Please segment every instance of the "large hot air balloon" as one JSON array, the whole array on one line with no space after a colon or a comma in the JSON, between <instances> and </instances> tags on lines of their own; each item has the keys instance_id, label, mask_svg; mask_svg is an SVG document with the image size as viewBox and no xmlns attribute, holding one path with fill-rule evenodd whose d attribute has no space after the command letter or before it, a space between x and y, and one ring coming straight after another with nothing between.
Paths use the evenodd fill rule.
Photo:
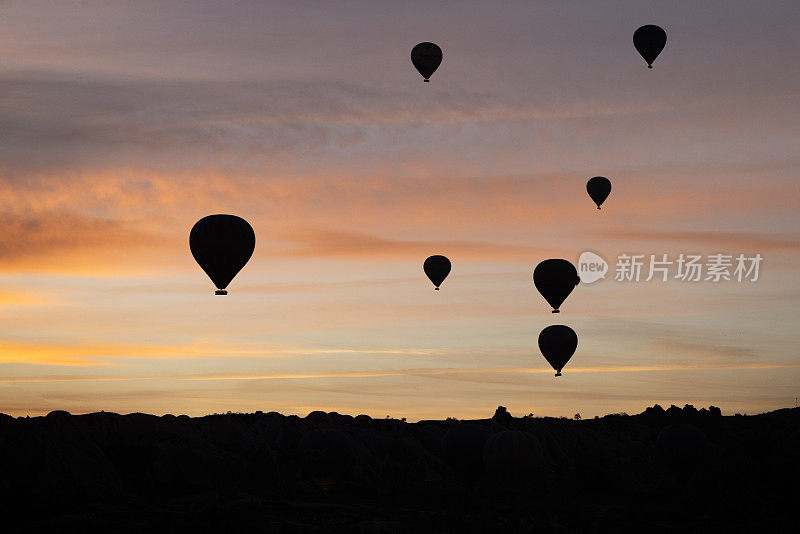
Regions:
<instances>
[{"instance_id":1,"label":"large hot air balloon","mask_svg":"<svg viewBox=\"0 0 800 534\"><path fill-rule=\"evenodd\" d=\"M533 280L536 288L553 308L552 313L559 313L559 307L580 281L576 269L572 263L563 259L548 259L539 263L536 267L533 274Z\"/></svg>"},{"instance_id":2,"label":"large hot air balloon","mask_svg":"<svg viewBox=\"0 0 800 534\"><path fill-rule=\"evenodd\" d=\"M423 267L424 271L427 276L435 286L435 290L439 290L439 287L451 271L451 263L449 259L441 255L434 255L427 258L424 262Z\"/></svg>"},{"instance_id":3,"label":"large hot air balloon","mask_svg":"<svg viewBox=\"0 0 800 534\"><path fill-rule=\"evenodd\" d=\"M611 182L606 177L596 176L588 180L586 187L589 195L596 204L599 211L600 207L610 194L611 190Z\"/></svg>"},{"instance_id":4,"label":"large hot air balloon","mask_svg":"<svg viewBox=\"0 0 800 534\"><path fill-rule=\"evenodd\" d=\"M664 48L666 43L667 37L666 33L661 27L654 25L646 25L637 29L634 33L633 38L633 42L636 49L648 64L648 68L652 69L652 64Z\"/></svg>"},{"instance_id":5,"label":"large hot air balloon","mask_svg":"<svg viewBox=\"0 0 800 534\"><path fill-rule=\"evenodd\" d=\"M564 325L552 325L545 328L540 334L538 340L540 351L556 372L555 376L561 376L561 370L571 358L577 348L578 340L577 336L573 329Z\"/></svg>"},{"instance_id":6,"label":"large hot air balloon","mask_svg":"<svg viewBox=\"0 0 800 534\"><path fill-rule=\"evenodd\" d=\"M429 82L429 79L441 64L443 55L440 47L434 43L428 42L422 42L413 47L411 54L411 59L414 66L423 77L425 82Z\"/></svg>"},{"instance_id":7,"label":"large hot air balloon","mask_svg":"<svg viewBox=\"0 0 800 534\"><path fill-rule=\"evenodd\" d=\"M217 288L216 295L227 295L225 288L245 265L252 256L255 246L255 235L254 231L248 222L238 216L223 214L216 214L207 216L199 220L193 227L190 233L189 242L193 257L210 278Z\"/></svg>"}]
</instances>

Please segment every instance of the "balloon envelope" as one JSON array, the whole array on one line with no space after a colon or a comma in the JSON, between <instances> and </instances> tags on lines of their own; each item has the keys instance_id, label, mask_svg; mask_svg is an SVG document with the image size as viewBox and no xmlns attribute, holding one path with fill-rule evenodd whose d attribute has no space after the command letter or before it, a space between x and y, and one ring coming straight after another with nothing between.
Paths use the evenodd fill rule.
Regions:
<instances>
[{"instance_id":1,"label":"balloon envelope","mask_svg":"<svg viewBox=\"0 0 800 534\"><path fill-rule=\"evenodd\" d=\"M426 259L423 265L424 272L434 285L437 291L451 270L451 263L449 259L441 255L433 255Z\"/></svg>"},{"instance_id":2,"label":"balloon envelope","mask_svg":"<svg viewBox=\"0 0 800 534\"><path fill-rule=\"evenodd\" d=\"M217 294L226 294L225 289L235 276L245 265L253 254L255 246L255 234L249 223L240 217L223 214L217 214L202 218L194 225L190 233L189 242L192 255L200 266L207 274L218 289Z\"/></svg>"},{"instance_id":3,"label":"balloon envelope","mask_svg":"<svg viewBox=\"0 0 800 534\"><path fill-rule=\"evenodd\" d=\"M596 204L598 209L607 198L611 191L611 182L606 177L597 176L588 180L586 187L589 195Z\"/></svg>"},{"instance_id":4,"label":"balloon envelope","mask_svg":"<svg viewBox=\"0 0 800 534\"><path fill-rule=\"evenodd\" d=\"M652 68L652 64L664 48L666 43L667 37L666 32L658 26L654 25L646 25L637 29L634 33L633 38L633 42L636 49L648 64L648 68Z\"/></svg>"},{"instance_id":5,"label":"balloon envelope","mask_svg":"<svg viewBox=\"0 0 800 534\"><path fill-rule=\"evenodd\" d=\"M574 330L567 326L563 325L552 325L545 328L540 334L538 340L540 351L556 372L556 376L561 376L561 370L571 358L577 348L578 340L577 336Z\"/></svg>"},{"instance_id":6,"label":"balloon envelope","mask_svg":"<svg viewBox=\"0 0 800 534\"><path fill-rule=\"evenodd\" d=\"M541 262L536 266L533 275L533 280L536 288L553 308L553 313L558 313L560 306L580 281L576 269L572 263L563 259L549 259Z\"/></svg>"},{"instance_id":7,"label":"balloon envelope","mask_svg":"<svg viewBox=\"0 0 800 534\"><path fill-rule=\"evenodd\" d=\"M428 42L422 42L413 47L411 54L411 59L414 66L423 77L425 82L428 82L430 78L440 65L443 57L441 48L436 44Z\"/></svg>"}]
</instances>

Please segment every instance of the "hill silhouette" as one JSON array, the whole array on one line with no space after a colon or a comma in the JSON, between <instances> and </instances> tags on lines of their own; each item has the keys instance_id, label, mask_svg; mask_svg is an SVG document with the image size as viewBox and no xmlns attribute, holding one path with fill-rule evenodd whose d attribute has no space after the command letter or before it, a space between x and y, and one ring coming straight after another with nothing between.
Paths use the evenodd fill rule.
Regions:
<instances>
[{"instance_id":1,"label":"hill silhouette","mask_svg":"<svg viewBox=\"0 0 800 534\"><path fill-rule=\"evenodd\" d=\"M800 409L788 409L752 416L722 416L719 410L655 406L638 415L615 414L588 420L512 416L501 406L492 418L468 421L421 421L416 423L316 411L303 418L275 413L224 414L193 418L187 416L99 413L74 415L59 410L39 418L0 416L0 497L7 508L3 518L6 532L54 531L161 532L236 531L241 528L259 528L269 532L398 532L583 531L715 531L720 530L788 532L794 528L800 469Z\"/></svg>"}]
</instances>

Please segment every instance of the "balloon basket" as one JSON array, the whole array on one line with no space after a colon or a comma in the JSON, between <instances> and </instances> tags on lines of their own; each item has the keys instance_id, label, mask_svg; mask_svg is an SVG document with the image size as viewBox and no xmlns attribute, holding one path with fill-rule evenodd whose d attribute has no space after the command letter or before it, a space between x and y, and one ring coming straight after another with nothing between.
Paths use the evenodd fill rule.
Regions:
<instances>
[{"instance_id":1,"label":"balloon basket","mask_svg":"<svg viewBox=\"0 0 800 534\"><path fill-rule=\"evenodd\" d=\"M439 288L437 287L436 286L435 291L439 291Z\"/></svg>"},{"instance_id":2,"label":"balloon basket","mask_svg":"<svg viewBox=\"0 0 800 534\"><path fill-rule=\"evenodd\" d=\"M554 313L560 313L560 310L556 309L555 309L551 312Z\"/></svg>"},{"instance_id":3,"label":"balloon basket","mask_svg":"<svg viewBox=\"0 0 800 534\"><path fill-rule=\"evenodd\" d=\"M225 290L216 290L215 293L215 295L226 295L229 293Z\"/></svg>"},{"instance_id":4,"label":"balloon basket","mask_svg":"<svg viewBox=\"0 0 800 534\"><path fill-rule=\"evenodd\" d=\"M652 69L653 68L652 65L648 65L648 69Z\"/></svg>"},{"instance_id":5,"label":"balloon basket","mask_svg":"<svg viewBox=\"0 0 800 534\"><path fill-rule=\"evenodd\" d=\"M429 83L429 79L425 79L423 80L425 83Z\"/></svg>"},{"instance_id":6,"label":"balloon basket","mask_svg":"<svg viewBox=\"0 0 800 534\"><path fill-rule=\"evenodd\" d=\"M563 376L561 375L563 374L559 371L560 372L556 372L555 377Z\"/></svg>"}]
</instances>

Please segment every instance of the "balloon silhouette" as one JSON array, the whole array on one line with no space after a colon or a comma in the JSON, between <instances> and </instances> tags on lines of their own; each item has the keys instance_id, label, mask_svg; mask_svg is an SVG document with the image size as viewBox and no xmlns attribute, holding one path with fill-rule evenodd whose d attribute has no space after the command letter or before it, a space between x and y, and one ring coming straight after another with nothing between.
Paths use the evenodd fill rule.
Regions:
<instances>
[{"instance_id":1,"label":"balloon silhouette","mask_svg":"<svg viewBox=\"0 0 800 534\"><path fill-rule=\"evenodd\" d=\"M434 255L427 258L423 264L423 268L426 275L435 286L435 290L439 290L439 287L451 271L451 263L449 259L441 255Z\"/></svg>"},{"instance_id":2,"label":"balloon silhouette","mask_svg":"<svg viewBox=\"0 0 800 534\"><path fill-rule=\"evenodd\" d=\"M533 275L533 280L536 288L553 308L552 313L559 313L559 307L580 281L576 269L572 263L563 259L549 259L541 262L536 266Z\"/></svg>"},{"instance_id":3,"label":"balloon silhouette","mask_svg":"<svg viewBox=\"0 0 800 534\"><path fill-rule=\"evenodd\" d=\"M413 47L411 54L411 59L414 66L423 77L425 82L429 82L429 79L441 64L443 55L440 47L434 43L426 42L422 42Z\"/></svg>"},{"instance_id":4,"label":"balloon silhouette","mask_svg":"<svg viewBox=\"0 0 800 534\"><path fill-rule=\"evenodd\" d=\"M578 340L576 333L570 327L563 325L552 325L545 328L540 334L538 339L538 343L540 350L545 358L556 372L555 376L561 376L561 370L571 358L577 348Z\"/></svg>"},{"instance_id":5,"label":"balloon silhouette","mask_svg":"<svg viewBox=\"0 0 800 534\"><path fill-rule=\"evenodd\" d=\"M634 33L633 38L633 42L636 49L648 64L648 68L652 69L652 64L664 48L666 43L667 37L666 33L661 27L653 25L646 25L637 29Z\"/></svg>"},{"instance_id":6,"label":"balloon silhouette","mask_svg":"<svg viewBox=\"0 0 800 534\"><path fill-rule=\"evenodd\" d=\"M189 242L193 257L210 278L217 288L216 295L227 295L225 288L245 265L252 256L255 246L255 234L249 223L240 217L224 214L208 215L199 220L193 227L190 233Z\"/></svg>"},{"instance_id":7,"label":"balloon silhouette","mask_svg":"<svg viewBox=\"0 0 800 534\"><path fill-rule=\"evenodd\" d=\"M586 187L589 195L596 204L599 211L602 204L607 198L611 191L611 182L606 177L597 176L588 180Z\"/></svg>"}]
</instances>

